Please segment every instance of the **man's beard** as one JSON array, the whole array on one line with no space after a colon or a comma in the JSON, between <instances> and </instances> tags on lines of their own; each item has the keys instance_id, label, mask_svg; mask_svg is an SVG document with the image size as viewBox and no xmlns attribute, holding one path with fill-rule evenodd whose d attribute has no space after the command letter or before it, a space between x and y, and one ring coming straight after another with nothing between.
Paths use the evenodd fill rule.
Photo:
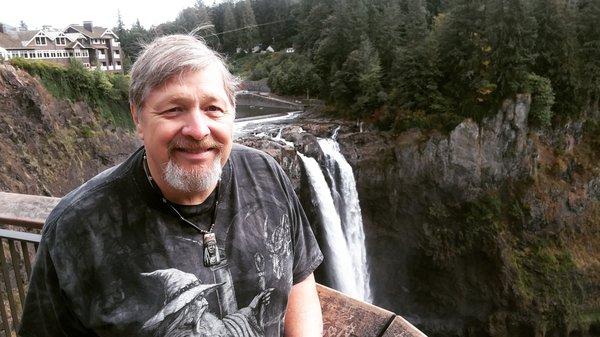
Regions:
<instances>
[{"instance_id":1,"label":"man's beard","mask_svg":"<svg viewBox=\"0 0 600 337\"><path fill-rule=\"evenodd\" d=\"M218 181L221 175L222 170L221 161L221 145L213 140L206 138L200 141L191 140L188 138L178 138L169 143L169 150L170 158L163 171L163 180L173 188L180 191L189 193L206 191L213 187ZM186 149L200 149L204 150L217 148L218 153L213 162L207 167L193 167L189 169L181 168L173 159L172 152L181 148Z\"/></svg>"}]
</instances>

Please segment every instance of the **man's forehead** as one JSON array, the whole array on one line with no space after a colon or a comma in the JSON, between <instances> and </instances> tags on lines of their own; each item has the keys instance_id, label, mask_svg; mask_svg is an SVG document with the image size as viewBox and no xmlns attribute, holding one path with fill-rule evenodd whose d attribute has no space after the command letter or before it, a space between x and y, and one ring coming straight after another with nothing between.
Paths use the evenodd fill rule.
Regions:
<instances>
[{"instance_id":1,"label":"man's forehead","mask_svg":"<svg viewBox=\"0 0 600 337\"><path fill-rule=\"evenodd\" d=\"M181 96L192 93L193 95L200 94L206 98L213 98L228 101L223 75L214 65L197 71L188 70L170 77L157 86L151 89L150 93L165 93L169 92L171 97L175 99ZM195 89L200 88L202 92L190 92L190 89Z\"/></svg>"}]
</instances>

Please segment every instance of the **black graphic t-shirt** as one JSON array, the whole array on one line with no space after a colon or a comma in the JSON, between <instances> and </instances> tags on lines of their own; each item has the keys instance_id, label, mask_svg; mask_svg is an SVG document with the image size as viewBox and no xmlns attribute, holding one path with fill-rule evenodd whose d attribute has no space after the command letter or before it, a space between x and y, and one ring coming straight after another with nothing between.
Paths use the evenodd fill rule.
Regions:
<instances>
[{"instance_id":1,"label":"black graphic t-shirt","mask_svg":"<svg viewBox=\"0 0 600 337\"><path fill-rule=\"evenodd\" d=\"M305 279L322 262L322 256L304 213L288 179L274 159L259 151L235 144L223 171L219 194L215 192L198 206L174 206L180 214L202 229L210 228L215 198L219 198L214 230L220 261L216 266L205 268L203 234L179 218L174 210L166 205L147 180L142 164L143 150L138 151L122 164L95 177L63 198L47 219L30 284L19 335L26 336L281 336L287 300L292 285Z\"/></svg>"}]
</instances>

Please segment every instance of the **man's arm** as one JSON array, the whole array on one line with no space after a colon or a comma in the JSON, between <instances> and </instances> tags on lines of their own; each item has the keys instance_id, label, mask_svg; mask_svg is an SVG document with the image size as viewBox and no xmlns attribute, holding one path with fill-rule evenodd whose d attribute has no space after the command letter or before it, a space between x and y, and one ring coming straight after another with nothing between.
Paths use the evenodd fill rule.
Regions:
<instances>
[{"instance_id":1,"label":"man's arm","mask_svg":"<svg viewBox=\"0 0 600 337\"><path fill-rule=\"evenodd\" d=\"M321 307L316 289L315 276L311 273L307 278L293 286L289 297L285 319L285 337L305 337L322 336L323 328Z\"/></svg>"}]
</instances>

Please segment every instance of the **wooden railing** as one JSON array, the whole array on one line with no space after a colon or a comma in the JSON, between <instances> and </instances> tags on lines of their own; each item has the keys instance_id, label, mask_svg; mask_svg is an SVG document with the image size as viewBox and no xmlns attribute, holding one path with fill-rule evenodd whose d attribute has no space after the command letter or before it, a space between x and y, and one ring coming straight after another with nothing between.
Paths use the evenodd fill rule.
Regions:
<instances>
[{"instance_id":1,"label":"wooden railing","mask_svg":"<svg viewBox=\"0 0 600 337\"><path fill-rule=\"evenodd\" d=\"M23 231L38 231L42 228L45 218L58 202L58 198L35 196L0 192L0 225L8 229L0 229L0 241L2 245L0 252L0 266L2 274L2 287L0 287L0 315L2 320L0 337L15 336L15 331L18 326L26 291L27 283L31 273L31 268L41 235ZM324 323L324 336L331 337L389 337L393 336L410 337L421 337L425 335L412 325L401 317L391 312L381 308L349 297L342 293L318 284L317 290L321 301Z\"/></svg>"}]
</instances>

